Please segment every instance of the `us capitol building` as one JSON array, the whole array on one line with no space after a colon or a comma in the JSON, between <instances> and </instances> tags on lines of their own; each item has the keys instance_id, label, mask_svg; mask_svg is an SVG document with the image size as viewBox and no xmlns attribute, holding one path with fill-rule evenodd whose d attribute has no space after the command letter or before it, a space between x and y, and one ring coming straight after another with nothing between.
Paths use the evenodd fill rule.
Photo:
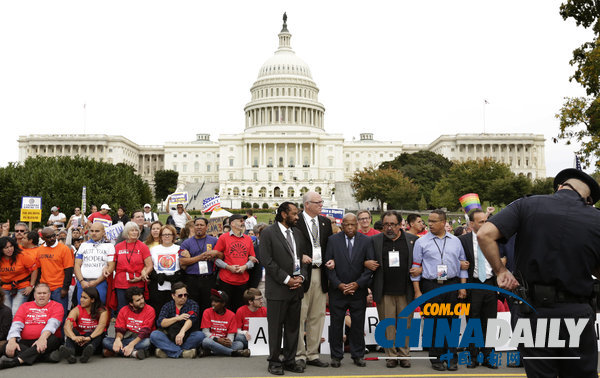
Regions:
<instances>
[{"instance_id":1,"label":"us capitol building","mask_svg":"<svg viewBox=\"0 0 600 378\"><path fill-rule=\"evenodd\" d=\"M156 170L171 169L179 172L179 189L187 191L191 198L189 207L200 209L203 198L219 193L225 208L239 208L242 201L273 205L288 200L299 202L302 194L309 190L320 192L327 206L355 209L359 206L353 198L349 180L355 171L391 160L404 152L412 153L421 150L430 150L456 162L487 157L509 164L512 171L532 179L545 177L544 136L539 134L469 134L441 135L430 144L406 145L398 141L378 141L367 131L347 142L342 134L330 134L325 131L324 122L325 106L318 101L319 89L313 79L308 65L296 55L291 46L291 33L287 30L286 15L279 35L279 48L260 68L256 80L250 89L251 98L244 108L245 126L243 133L219 135L218 142L211 140L208 133L197 134L196 141L182 142L169 142L155 146L139 145L122 136L104 135L29 135L19 137L19 161L34 156L84 156L112 163L124 163L132 165L145 180L152 184Z\"/></svg>"}]
</instances>

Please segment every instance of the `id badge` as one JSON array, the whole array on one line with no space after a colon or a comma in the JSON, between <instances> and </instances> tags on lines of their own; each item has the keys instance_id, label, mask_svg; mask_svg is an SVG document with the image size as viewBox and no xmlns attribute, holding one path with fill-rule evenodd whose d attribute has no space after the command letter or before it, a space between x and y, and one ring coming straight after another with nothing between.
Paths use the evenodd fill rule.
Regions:
<instances>
[{"instance_id":1,"label":"id badge","mask_svg":"<svg viewBox=\"0 0 600 378\"><path fill-rule=\"evenodd\" d=\"M321 264L322 262L321 247L313 247L313 254L312 263L315 264Z\"/></svg>"},{"instance_id":2,"label":"id badge","mask_svg":"<svg viewBox=\"0 0 600 378\"><path fill-rule=\"evenodd\" d=\"M209 274L208 267L207 261L198 261L199 274Z\"/></svg>"},{"instance_id":3,"label":"id badge","mask_svg":"<svg viewBox=\"0 0 600 378\"><path fill-rule=\"evenodd\" d=\"M447 265L437 265L437 280L447 280L448 278L448 269Z\"/></svg>"},{"instance_id":4,"label":"id badge","mask_svg":"<svg viewBox=\"0 0 600 378\"><path fill-rule=\"evenodd\" d=\"M212 250L212 244L206 244L206 250L208 251Z\"/></svg>"},{"instance_id":5,"label":"id badge","mask_svg":"<svg viewBox=\"0 0 600 378\"><path fill-rule=\"evenodd\" d=\"M399 252L400 251L398 251L393 250L388 252L389 267L400 267Z\"/></svg>"},{"instance_id":6,"label":"id badge","mask_svg":"<svg viewBox=\"0 0 600 378\"><path fill-rule=\"evenodd\" d=\"M293 275L296 276L301 274L300 271L300 260L295 258L294 269Z\"/></svg>"},{"instance_id":7,"label":"id badge","mask_svg":"<svg viewBox=\"0 0 600 378\"><path fill-rule=\"evenodd\" d=\"M126 272L126 280L129 281L131 279L130 276L129 272ZM133 276L134 276L135 279L135 272Z\"/></svg>"}]
</instances>

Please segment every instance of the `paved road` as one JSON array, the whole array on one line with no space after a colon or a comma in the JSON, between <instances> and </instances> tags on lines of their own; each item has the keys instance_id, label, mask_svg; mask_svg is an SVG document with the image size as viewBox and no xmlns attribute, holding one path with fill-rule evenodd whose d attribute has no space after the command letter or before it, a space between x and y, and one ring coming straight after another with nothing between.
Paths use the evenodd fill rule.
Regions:
<instances>
[{"instance_id":1,"label":"paved road","mask_svg":"<svg viewBox=\"0 0 600 378\"><path fill-rule=\"evenodd\" d=\"M121 358L103 358L99 356L94 356L89 363L69 365L65 362L57 364L41 363L28 367L23 367L0 371L0 377L4 378L15 377L59 378L82 377L100 377L104 378L129 377L175 377L179 376L194 377L275 377L267 372L267 362L265 356L245 358L219 357L215 356L191 360L187 359L161 359L150 357L143 361ZM393 369L385 368L385 361L368 361L365 369L353 365L348 355L343 359L341 368L318 368L309 366L303 375L286 372L285 376L295 376L307 378L328 376L333 377L483 377L525 377L524 368L507 368L503 366L496 370L480 367L473 369L468 369L464 366L460 366L457 372L437 372L432 370L427 360L413 360L411 368L407 369L398 367ZM422 357L426 356L426 352L416 352L413 356ZM370 353L366 357L384 356L377 353ZM323 359L329 361L328 356Z\"/></svg>"}]
</instances>

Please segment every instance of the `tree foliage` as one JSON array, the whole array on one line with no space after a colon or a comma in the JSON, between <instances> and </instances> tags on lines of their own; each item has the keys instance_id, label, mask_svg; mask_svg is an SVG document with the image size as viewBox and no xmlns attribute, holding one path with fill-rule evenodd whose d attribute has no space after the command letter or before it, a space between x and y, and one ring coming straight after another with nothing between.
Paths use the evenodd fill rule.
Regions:
<instances>
[{"instance_id":1,"label":"tree foliage","mask_svg":"<svg viewBox=\"0 0 600 378\"><path fill-rule=\"evenodd\" d=\"M10 163L7 167L0 168L0 181L3 185L0 195L0 219L10 219L12 224L20 219L21 196L42 196L42 221L47 220L52 206L57 206L69 217L75 207L81 206L82 200L82 187L87 186L87 203L88 209L92 203L98 205L106 203L113 209L123 206L130 210L141 207L141 205L152 200L152 196L150 188L135 171L131 166L120 163L115 165L79 157L36 157L27 159L21 164Z\"/></svg>"},{"instance_id":2,"label":"tree foliage","mask_svg":"<svg viewBox=\"0 0 600 378\"><path fill-rule=\"evenodd\" d=\"M539 178L534 180L532 184L531 192L530 193L534 195L538 195L551 194L554 192L553 183L553 177L548 177L546 178Z\"/></svg>"},{"instance_id":3,"label":"tree foliage","mask_svg":"<svg viewBox=\"0 0 600 378\"><path fill-rule=\"evenodd\" d=\"M162 200L166 199L168 195L174 193L177 187L178 178L179 172L172 170L156 170L154 177L155 189L154 187L155 195L156 200Z\"/></svg>"},{"instance_id":4,"label":"tree foliage","mask_svg":"<svg viewBox=\"0 0 600 378\"><path fill-rule=\"evenodd\" d=\"M581 144L581 148L577 152L586 167L590 165L591 158L600 158L600 152L600 87L600 0L568 0L560 6L560 15L566 20L572 18L578 26L591 29L593 33L593 40L584 43L573 51L573 57L569 63L576 68L569 80L578 82L585 90L588 97L565 98L565 102L560 110L555 116L560 122L558 136L552 140L556 143L560 140L565 140L568 145L573 141ZM600 161L596 160L596 167L600 166Z\"/></svg>"},{"instance_id":5,"label":"tree foliage","mask_svg":"<svg viewBox=\"0 0 600 378\"><path fill-rule=\"evenodd\" d=\"M416 205L417 195L419 188L412 180L393 168L378 168L369 167L355 173L351 181L351 185L355 192L354 196L359 202L369 200L377 200L381 209L384 203L388 203L389 208L401 209L402 208L411 208Z\"/></svg>"}]
</instances>

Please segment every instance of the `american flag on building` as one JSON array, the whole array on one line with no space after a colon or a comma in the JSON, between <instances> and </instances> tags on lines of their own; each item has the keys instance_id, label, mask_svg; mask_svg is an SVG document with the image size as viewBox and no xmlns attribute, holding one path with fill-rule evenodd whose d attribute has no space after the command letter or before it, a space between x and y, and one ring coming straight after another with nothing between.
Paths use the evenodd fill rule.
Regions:
<instances>
[{"instance_id":1,"label":"american flag on building","mask_svg":"<svg viewBox=\"0 0 600 378\"><path fill-rule=\"evenodd\" d=\"M203 208L202 212L211 212L219 208L221 204L220 200L220 196L215 196L213 197L209 197L204 199L203 202Z\"/></svg>"}]
</instances>

